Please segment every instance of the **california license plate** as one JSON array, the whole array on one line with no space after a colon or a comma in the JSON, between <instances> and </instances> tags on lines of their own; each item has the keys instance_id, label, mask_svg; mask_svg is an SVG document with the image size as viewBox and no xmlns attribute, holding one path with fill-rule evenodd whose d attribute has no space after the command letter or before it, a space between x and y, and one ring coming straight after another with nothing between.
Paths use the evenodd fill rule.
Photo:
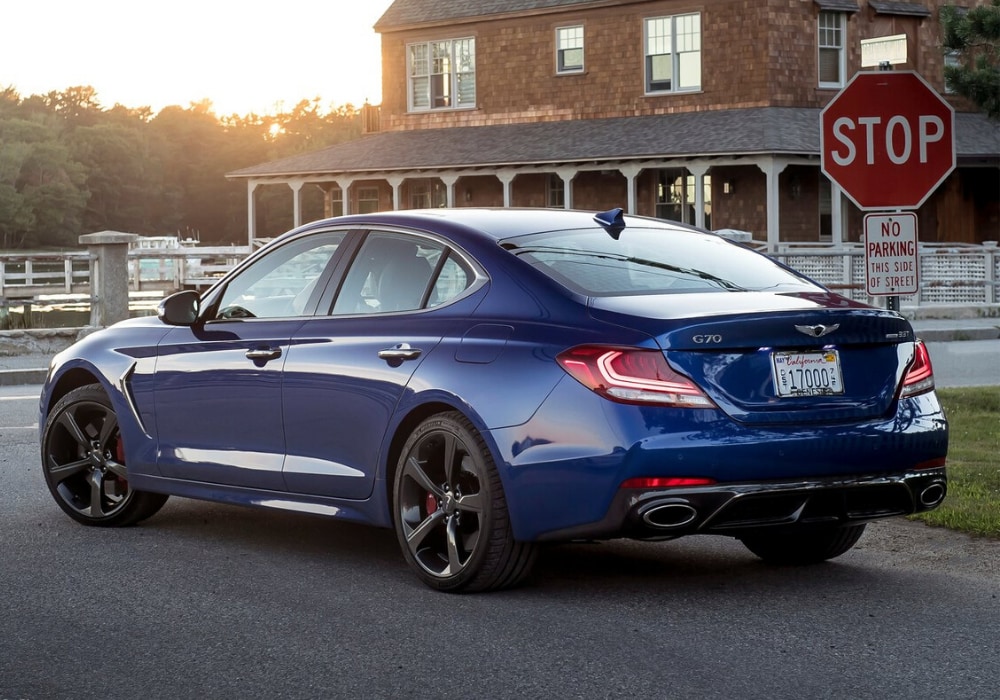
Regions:
<instances>
[{"instance_id":1,"label":"california license plate","mask_svg":"<svg viewBox=\"0 0 1000 700\"><path fill-rule=\"evenodd\" d=\"M832 348L819 351L809 352L772 352L773 380L776 394L780 397L802 397L826 395L836 395L844 393L840 362L838 352Z\"/></svg>"}]
</instances>

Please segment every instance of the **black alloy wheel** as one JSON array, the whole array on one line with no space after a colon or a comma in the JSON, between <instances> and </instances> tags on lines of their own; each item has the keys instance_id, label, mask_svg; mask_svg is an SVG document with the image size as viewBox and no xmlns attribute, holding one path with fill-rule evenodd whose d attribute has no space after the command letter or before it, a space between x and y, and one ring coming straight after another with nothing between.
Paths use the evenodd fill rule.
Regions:
<instances>
[{"instance_id":1,"label":"black alloy wheel","mask_svg":"<svg viewBox=\"0 0 1000 700\"><path fill-rule=\"evenodd\" d=\"M514 541L500 476L482 438L467 419L458 412L432 416L417 427L404 445L396 473L394 487L395 529L404 557L421 580L433 588L446 591L485 591L511 587L521 582L529 574L536 555L535 544Z\"/></svg>"},{"instance_id":2,"label":"black alloy wheel","mask_svg":"<svg viewBox=\"0 0 1000 700\"><path fill-rule=\"evenodd\" d=\"M99 385L89 385L72 390L58 402L46 419L42 440L43 471L47 485L57 503L70 517L83 524L99 526L120 526L133 524L151 516L161 508L167 499L166 495L137 491L130 487L125 462L125 454L116 414L104 390Z\"/></svg>"}]
</instances>

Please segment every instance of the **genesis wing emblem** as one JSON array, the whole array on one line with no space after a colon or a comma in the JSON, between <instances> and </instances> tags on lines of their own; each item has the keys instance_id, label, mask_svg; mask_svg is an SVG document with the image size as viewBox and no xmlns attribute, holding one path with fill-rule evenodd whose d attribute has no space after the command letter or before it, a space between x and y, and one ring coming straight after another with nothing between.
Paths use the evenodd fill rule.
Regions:
<instances>
[{"instance_id":1,"label":"genesis wing emblem","mask_svg":"<svg viewBox=\"0 0 1000 700\"><path fill-rule=\"evenodd\" d=\"M819 338L835 331L839 328L840 324L833 324L829 326L818 324L816 325L795 325L795 329L800 332L809 336Z\"/></svg>"}]
</instances>

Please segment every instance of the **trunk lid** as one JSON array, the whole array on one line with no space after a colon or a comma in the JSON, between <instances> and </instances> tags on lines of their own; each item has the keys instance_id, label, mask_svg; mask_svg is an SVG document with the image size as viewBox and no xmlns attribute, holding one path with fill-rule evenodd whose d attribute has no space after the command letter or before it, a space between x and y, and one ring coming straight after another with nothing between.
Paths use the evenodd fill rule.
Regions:
<instances>
[{"instance_id":1,"label":"trunk lid","mask_svg":"<svg viewBox=\"0 0 1000 700\"><path fill-rule=\"evenodd\" d=\"M857 421L884 416L891 409L907 367L913 361L913 333L909 322L898 314L863 305L831 293L780 294L751 292L662 295L593 298L590 311L595 318L646 332L654 337L672 366L695 381L731 419L750 424L824 423Z\"/></svg>"}]
</instances>

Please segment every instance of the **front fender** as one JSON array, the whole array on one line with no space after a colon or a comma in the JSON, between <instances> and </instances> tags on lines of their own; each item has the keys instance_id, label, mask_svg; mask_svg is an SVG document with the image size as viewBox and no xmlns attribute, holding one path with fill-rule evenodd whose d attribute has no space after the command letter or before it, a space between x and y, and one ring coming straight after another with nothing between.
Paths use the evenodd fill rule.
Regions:
<instances>
[{"instance_id":1,"label":"front fender","mask_svg":"<svg viewBox=\"0 0 1000 700\"><path fill-rule=\"evenodd\" d=\"M126 454L126 463L130 471L138 473L155 473L156 456L155 423L152 415L153 381L157 344L169 329L154 319L134 319L139 323L125 322L88 336L55 356L52 361L39 400L39 430L41 439L48 416L59 400L75 388L90 384L99 384L108 396L117 416Z\"/></svg>"}]
</instances>

